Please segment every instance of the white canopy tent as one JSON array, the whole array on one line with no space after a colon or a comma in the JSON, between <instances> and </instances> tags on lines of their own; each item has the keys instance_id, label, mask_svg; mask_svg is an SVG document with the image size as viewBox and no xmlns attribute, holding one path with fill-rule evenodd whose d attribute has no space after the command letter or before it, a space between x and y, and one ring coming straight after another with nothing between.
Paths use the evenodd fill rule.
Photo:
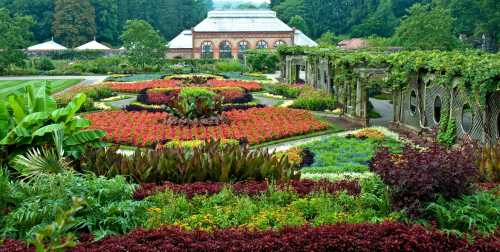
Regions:
<instances>
[{"instance_id":1,"label":"white canopy tent","mask_svg":"<svg viewBox=\"0 0 500 252\"><path fill-rule=\"evenodd\" d=\"M51 40L40 44L34 45L30 47L27 48L28 51L56 51L67 50L69 49Z\"/></svg>"},{"instance_id":2,"label":"white canopy tent","mask_svg":"<svg viewBox=\"0 0 500 252\"><path fill-rule=\"evenodd\" d=\"M87 43L76 48L74 49L77 50L82 50L80 51L87 50L110 50L112 49L98 42L94 39L94 40Z\"/></svg>"}]
</instances>

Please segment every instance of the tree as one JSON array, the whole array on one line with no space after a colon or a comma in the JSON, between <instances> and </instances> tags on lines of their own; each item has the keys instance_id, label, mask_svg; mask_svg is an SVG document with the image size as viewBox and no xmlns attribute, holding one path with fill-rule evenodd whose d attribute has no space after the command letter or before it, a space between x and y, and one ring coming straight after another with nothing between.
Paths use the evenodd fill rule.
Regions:
<instances>
[{"instance_id":1,"label":"tree","mask_svg":"<svg viewBox=\"0 0 500 252\"><path fill-rule=\"evenodd\" d=\"M164 57L167 49L165 43L165 42L159 34L150 24L143 20L128 20L125 26L125 29L121 37L127 52L130 62L135 65L143 67L147 65L153 65L159 63Z\"/></svg>"},{"instance_id":2,"label":"tree","mask_svg":"<svg viewBox=\"0 0 500 252\"><path fill-rule=\"evenodd\" d=\"M293 17L297 16L304 17L304 0L289 0L285 1L282 1L280 4L273 7L273 10L277 12L279 18L281 19L285 22L289 23Z\"/></svg>"},{"instance_id":3,"label":"tree","mask_svg":"<svg viewBox=\"0 0 500 252\"><path fill-rule=\"evenodd\" d=\"M12 17L6 9L0 9L0 73L4 73L11 65L23 66L24 64L25 54L20 50L27 47L29 41L32 37L30 30L33 24L33 21L31 17L23 16L18 16Z\"/></svg>"},{"instance_id":4,"label":"tree","mask_svg":"<svg viewBox=\"0 0 500 252\"><path fill-rule=\"evenodd\" d=\"M332 32L325 32L317 41L320 46L330 46L334 44L335 36Z\"/></svg>"},{"instance_id":5,"label":"tree","mask_svg":"<svg viewBox=\"0 0 500 252\"><path fill-rule=\"evenodd\" d=\"M39 42L43 42L49 40L52 36L52 29L53 15L54 7L53 0L0 0L0 6L4 7L9 10L11 14L20 15L30 16L34 19L34 24L31 30L34 35L35 40Z\"/></svg>"},{"instance_id":6,"label":"tree","mask_svg":"<svg viewBox=\"0 0 500 252\"><path fill-rule=\"evenodd\" d=\"M53 34L56 39L67 46L72 47L76 47L87 42L96 35L95 10L89 0L81 0L77 1L71 0L55 0L55 7L53 25Z\"/></svg>"},{"instance_id":7,"label":"tree","mask_svg":"<svg viewBox=\"0 0 500 252\"><path fill-rule=\"evenodd\" d=\"M395 38L396 43L406 48L430 50L431 49L435 49L448 50L456 48L458 44L458 40L453 33L453 26L454 20L449 11L440 7L433 8L429 5L416 4L409 9L409 15L404 18L396 31Z\"/></svg>"},{"instance_id":8,"label":"tree","mask_svg":"<svg viewBox=\"0 0 500 252\"><path fill-rule=\"evenodd\" d=\"M94 5L95 10L97 34L97 39L108 43L116 45L118 44L119 36L118 10L118 0L91 0L93 7Z\"/></svg>"},{"instance_id":9,"label":"tree","mask_svg":"<svg viewBox=\"0 0 500 252\"><path fill-rule=\"evenodd\" d=\"M293 16L288 23L291 27L294 27L298 29L307 34L308 33L308 29L307 25L305 21L302 17L297 15L298 16Z\"/></svg>"},{"instance_id":10,"label":"tree","mask_svg":"<svg viewBox=\"0 0 500 252\"><path fill-rule=\"evenodd\" d=\"M381 0L379 5L375 12L371 13L361 24L353 27L351 34L354 37L380 36L385 37L393 36L394 30L398 23L398 20L394 14L392 8L392 0Z\"/></svg>"}]
</instances>

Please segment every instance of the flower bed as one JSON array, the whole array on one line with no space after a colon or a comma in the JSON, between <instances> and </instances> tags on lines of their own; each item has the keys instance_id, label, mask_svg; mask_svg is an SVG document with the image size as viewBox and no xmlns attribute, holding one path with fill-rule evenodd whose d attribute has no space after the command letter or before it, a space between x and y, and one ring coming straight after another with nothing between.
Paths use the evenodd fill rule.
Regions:
<instances>
[{"instance_id":1,"label":"flower bed","mask_svg":"<svg viewBox=\"0 0 500 252\"><path fill-rule=\"evenodd\" d=\"M149 81L140 82L126 83L112 83L106 84L113 90L119 92L138 93L143 90L147 89L156 88L169 88L176 87L177 85L177 81L173 80L153 80Z\"/></svg>"},{"instance_id":2,"label":"flower bed","mask_svg":"<svg viewBox=\"0 0 500 252\"><path fill-rule=\"evenodd\" d=\"M224 113L230 123L216 126L202 127L196 127L168 126L161 122L170 116L166 113L130 112L116 111L92 113L85 116L92 122L91 128L103 130L107 132L106 140L118 144L129 144L142 147L172 140L191 140L228 139L247 140L251 145L321 130L328 129L328 125L314 118L312 114L306 111L280 108L256 108L243 111L237 110Z\"/></svg>"},{"instance_id":3,"label":"flower bed","mask_svg":"<svg viewBox=\"0 0 500 252\"><path fill-rule=\"evenodd\" d=\"M478 238L472 244L463 239L436 231L429 231L418 225L408 225L397 223L388 222L381 224L342 224L322 226L315 228L306 226L275 231L271 230L267 231L253 232L246 230L224 229L212 233L197 231L185 231L179 228L171 227L165 227L154 230L137 230L125 236L110 237L95 243L88 242L80 244L75 248L68 251L80 252L105 251L109 252L134 251L146 252L151 251L360 251L453 251L457 252L474 251L492 252L497 251L500 246L500 240L493 238ZM0 251L18 252L25 251L34 251L34 249L28 249L24 243L16 241L7 240L3 247L0 247Z\"/></svg>"},{"instance_id":4,"label":"flower bed","mask_svg":"<svg viewBox=\"0 0 500 252\"><path fill-rule=\"evenodd\" d=\"M239 87L251 92L259 91L263 89L260 83L256 82L239 81L231 80L209 80L208 82L208 86L213 87Z\"/></svg>"},{"instance_id":5,"label":"flower bed","mask_svg":"<svg viewBox=\"0 0 500 252\"><path fill-rule=\"evenodd\" d=\"M197 195L213 195L219 193L225 188L229 188L236 193L256 196L268 191L269 189L269 183L264 181L247 181L233 184L202 182L187 184L175 184L168 182L162 185L150 184L143 184L134 192L134 199L141 200L162 191L171 190L176 193L184 193L189 199ZM290 189L300 195L304 196L314 192L323 192L331 194L337 193L343 190L352 195L358 195L361 190L359 183L356 181L345 181L331 182L324 180L319 181L303 180L295 180L288 183L282 183L275 187L279 190L286 190Z\"/></svg>"},{"instance_id":6,"label":"flower bed","mask_svg":"<svg viewBox=\"0 0 500 252\"><path fill-rule=\"evenodd\" d=\"M159 88L165 88L182 87L183 85L181 81L175 80L153 80L149 81L128 83L111 83L107 84L113 91L122 92L134 93L138 93L146 89ZM238 81L230 80L210 80L205 84L198 86L213 87L238 87L246 90L251 92L263 90L261 84L257 82Z\"/></svg>"}]
</instances>

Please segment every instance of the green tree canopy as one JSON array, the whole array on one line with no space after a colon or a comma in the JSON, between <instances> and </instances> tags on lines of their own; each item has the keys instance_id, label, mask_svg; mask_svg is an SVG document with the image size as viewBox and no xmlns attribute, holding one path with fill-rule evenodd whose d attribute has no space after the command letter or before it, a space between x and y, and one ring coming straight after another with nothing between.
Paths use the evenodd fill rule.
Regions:
<instances>
[{"instance_id":1,"label":"green tree canopy","mask_svg":"<svg viewBox=\"0 0 500 252\"><path fill-rule=\"evenodd\" d=\"M295 15L297 16L293 16L288 23L290 25L288 26L294 27L298 29L307 34L309 30L305 21L301 16Z\"/></svg>"},{"instance_id":2,"label":"green tree canopy","mask_svg":"<svg viewBox=\"0 0 500 252\"><path fill-rule=\"evenodd\" d=\"M9 12L5 9L0 9L0 73L7 71L10 65L16 65L20 66L24 65L25 54L20 49L27 47L32 35L30 29L33 25L33 21L31 17L23 16L11 16Z\"/></svg>"},{"instance_id":3,"label":"green tree canopy","mask_svg":"<svg viewBox=\"0 0 500 252\"><path fill-rule=\"evenodd\" d=\"M334 44L335 40L335 34L331 32L325 32L317 41L320 46L329 46Z\"/></svg>"},{"instance_id":4,"label":"green tree canopy","mask_svg":"<svg viewBox=\"0 0 500 252\"><path fill-rule=\"evenodd\" d=\"M77 1L71 0L55 0L55 7L53 25L52 27L54 36L58 41L69 47L77 47L87 42L96 35L95 10L89 0L81 0Z\"/></svg>"},{"instance_id":5,"label":"green tree canopy","mask_svg":"<svg viewBox=\"0 0 500 252\"><path fill-rule=\"evenodd\" d=\"M402 20L401 25L396 29L395 39L396 43L406 48L427 50L432 49L436 49L449 50L457 47L458 43L457 39L454 35L453 30L453 26L454 20L449 11L439 7L433 8L429 5L416 4L409 9L409 15Z\"/></svg>"},{"instance_id":6,"label":"green tree canopy","mask_svg":"<svg viewBox=\"0 0 500 252\"><path fill-rule=\"evenodd\" d=\"M121 37L125 47L127 50L127 54L131 63L137 66L143 67L150 64L156 64L164 58L167 49L164 41L158 32L147 22L143 20L128 20L125 26L125 29Z\"/></svg>"}]
</instances>

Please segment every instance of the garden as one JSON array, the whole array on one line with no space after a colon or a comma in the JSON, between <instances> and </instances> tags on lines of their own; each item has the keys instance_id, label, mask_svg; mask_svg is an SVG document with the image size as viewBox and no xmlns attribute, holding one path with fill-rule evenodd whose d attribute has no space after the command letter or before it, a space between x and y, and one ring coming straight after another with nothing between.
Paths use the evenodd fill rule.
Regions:
<instances>
[{"instance_id":1,"label":"garden","mask_svg":"<svg viewBox=\"0 0 500 252\"><path fill-rule=\"evenodd\" d=\"M23 93L11 94L7 102L0 101L0 214L0 251L336 251L499 251L500 203L498 181L482 181L477 156L481 155L473 145L445 146L378 127L344 131L317 113L335 114L336 104L334 97L300 84L286 85L257 80L238 80L215 75L198 74L158 76L150 79L131 80L129 76L113 76L111 80L98 85L72 88L53 97L45 86L26 88ZM286 150L270 151L275 142L295 140ZM258 99L267 97L276 103L263 105Z\"/></svg>"}]
</instances>

